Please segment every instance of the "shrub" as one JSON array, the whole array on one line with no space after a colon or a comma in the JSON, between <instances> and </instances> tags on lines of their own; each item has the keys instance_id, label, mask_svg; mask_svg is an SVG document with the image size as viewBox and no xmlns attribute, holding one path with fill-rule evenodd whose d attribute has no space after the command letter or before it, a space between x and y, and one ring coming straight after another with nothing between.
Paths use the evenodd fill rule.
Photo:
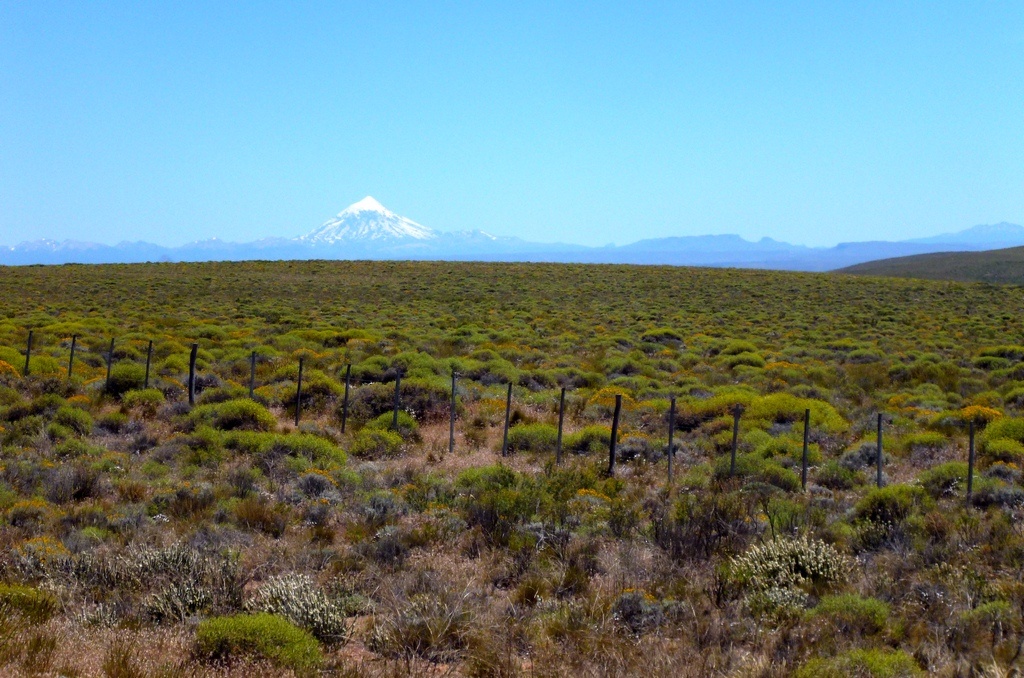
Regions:
<instances>
[{"instance_id":1,"label":"shrub","mask_svg":"<svg viewBox=\"0 0 1024 678\"><path fill-rule=\"evenodd\" d=\"M277 665L293 669L297 672L312 673L322 662L322 654L316 638L279 616L263 613L211 618L200 623L196 630L196 647L198 655L213 660L226 660L241 657L269 660Z\"/></svg>"},{"instance_id":2,"label":"shrub","mask_svg":"<svg viewBox=\"0 0 1024 678\"><path fill-rule=\"evenodd\" d=\"M106 383L105 392L114 397L118 397L131 390L143 388L145 380L145 367L132 362L121 362L112 366L109 380Z\"/></svg>"},{"instance_id":3,"label":"shrub","mask_svg":"<svg viewBox=\"0 0 1024 678\"><path fill-rule=\"evenodd\" d=\"M564 447L566 451L580 454L595 453L608 450L611 438L611 427L600 425L591 425L569 435L564 438Z\"/></svg>"},{"instance_id":4,"label":"shrub","mask_svg":"<svg viewBox=\"0 0 1024 678\"><path fill-rule=\"evenodd\" d=\"M897 524L909 517L911 513L925 505L928 498L923 488L909 485L893 485L885 487L873 489L855 505L855 515L857 519L879 523Z\"/></svg>"},{"instance_id":5,"label":"shrub","mask_svg":"<svg viewBox=\"0 0 1024 678\"><path fill-rule=\"evenodd\" d=\"M988 441L985 445L983 454L989 460L1009 463L1020 464L1024 463L1024 444L1012 439L1002 438Z\"/></svg>"},{"instance_id":6,"label":"shrub","mask_svg":"<svg viewBox=\"0 0 1024 678\"><path fill-rule=\"evenodd\" d=\"M288 524L287 513L283 505L273 505L262 499L254 497L249 497L239 501L235 508L235 516L239 525L252 529L257 529L271 536L277 538L284 534Z\"/></svg>"},{"instance_id":7,"label":"shrub","mask_svg":"<svg viewBox=\"0 0 1024 678\"><path fill-rule=\"evenodd\" d=\"M55 503L63 503L82 500L97 494L99 489L99 477L96 471L82 463L65 464L52 468L47 475L44 485L44 491L47 499Z\"/></svg>"},{"instance_id":8,"label":"shrub","mask_svg":"<svg viewBox=\"0 0 1024 678\"><path fill-rule=\"evenodd\" d=\"M89 413L82 409L71 405L63 405L54 413L53 422L73 430L75 434L82 436L87 435L92 432L93 424L93 420Z\"/></svg>"},{"instance_id":9,"label":"shrub","mask_svg":"<svg viewBox=\"0 0 1024 678\"><path fill-rule=\"evenodd\" d=\"M1004 417L994 421L987 426L983 434L984 442L989 442L1000 439L1008 439L1016 441L1020 443L1024 443L1024 418L1018 418Z\"/></svg>"},{"instance_id":10,"label":"shrub","mask_svg":"<svg viewBox=\"0 0 1024 678\"><path fill-rule=\"evenodd\" d=\"M392 431L363 427L355 436L349 450L355 457L367 459L376 459L397 457L402 449L403 443L402 436Z\"/></svg>"},{"instance_id":11,"label":"shrub","mask_svg":"<svg viewBox=\"0 0 1024 678\"><path fill-rule=\"evenodd\" d=\"M946 445L948 441L944 435L938 432L930 431L925 431L907 435L903 438L902 443L905 449L909 451L922 450L936 450L940 449Z\"/></svg>"},{"instance_id":12,"label":"shrub","mask_svg":"<svg viewBox=\"0 0 1024 678\"><path fill-rule=\"evenodd\" d=\"M862 483L858 472L840 464L840 462L834 460L830 460L822 465L817 471L814 476L816 483L824 487L836 490L847 490L853 488Z\"/></svg>"},{"instance_id":13,"label":"shrub","mask_svg":"<svg viewBox=\"0 0 1024 678\"><path fill-rule=\"evenodd\" d=\"M419 428L415 419L407 412L399 409L396 427L395 422L394 411L383 413L367 423L364 427L373 430L389 431L397 434L404 439L418 441L419 439Z\"/></svg>"},{"instance_id":14,"label":"shrub","mask_svg":"<svg viewBox=\"0 0 1024 678\"><path fill-rule=\"evenodd\" d=\"M17 612L27 619L35 623L42 623L51 618L59 610L59 601L52 593L27 586L4 584L0 584L0 613Z\"/></svg>"},{"instance_id":15,"label":"shrub","mask_svg":"<svg viewBox=\"0 0 1024 678\"><path fill-rule=\"evenodd\" d=\"M890 613L889 604L874 598L865 598L855 594L838 595L823 596L809 616L813 620L817 618L827 618L842 634L856 633L867 635L875 634L883 630Z\"/></svg>"},{"instance_id":16,"label":"shrub","mask_svg":"<svg viewBox=\"0 0 1024 678\"><path fill-rule=\"evenodd\" d=\"M125 392L122 396L122 402L126 408L138 411L143 417L150 418L154 416L161 405L166 401L163 392L155 388L147 388L149 389L133 390Z\"/></svg>"},{"instance_id":17,"label":"shrub","mask_svg":"<svg viewBox=\"0 0 1024 678\"><path fill-rule=\"evenodd\" d=\"M958 492L968 475L968 464L964 462L958 462L954 461L941 464L922 472L917 479L923 488L934 498L953 495Z\"/></svg>"},{"instance_id":18,"label":"shrub","mask_svg":"<svg viewBox=\"0 0 1024 678\"><path fill-rule=\"evenodd\" d=\"M370 649L385 656L408 658L418 656L431 661L452 661L458 659L460 652L465 646L471 630L471 618L465 603L466 597L444 593L416 594L404 605L396 604L393 609L375 617L373 630L368 644Z\"/></svg>"},{"instance_id":19,"label":"shrub","mask_svg":"<svg viewBox=\"0 0 1024 678\"><path fill-rule=\"evenodd\" d=\"M740 584L749 590L762 591L773 589L797 589L809 592L816 592L826 590L844 581L847 577L849 566L847 559L823 541L803 537L795 539L777 539L751 548L743 555L735 557L730 561L733 575Z\"/></svg>"},{"instance_id":20,"label":"shrub","mask_svg":"<svg viewBox=\"0 0 1024 678\"><path fill-rule=\"evenodd\" d=\"M192 422L209 424L219 429L228 430L273 431L277 423L275 417L263 406L249 399L238 399L215 404L202 405L193 410L190 416Z\"/></svg>"},{"instance_id":21,"label":"shrub","mask_svg":"<svg viewBox=\"0 0 1024 678\"><path fill-rule=\"evenodd\" d=\"M508 446L510 452L549 452L555 448L557 441L557 428L547 424L538 423L534 424L519 424L509 429Z\"/></svg>"},{"instance_id":22,"label":"shrub","mask_svg":"<svg viewBox=\"0 0 1024 678\"><path fill-rule=\"evenodd\" d=\"M887 649L856 649L834 657L812 659L795 672L795 678L848 678L852 676L868 678L910 678L924 674L912 657L903 651Z\"/></svg>"},{"instance_id":23,"label":"shrub","mask_svg":"<svg viewBox=\"0 0 1024 678\"><path fill-rule=\"evenodd\" d=\"M348 631L343 606L332 601L320 590L308 576L299 574L285 574L271 579L260 587L255 596L246 603L245 610L252 612L263 612L280 616L313 634L319 640L329 643L338 643L344 640Z\"/></svg>"}]
</instances>

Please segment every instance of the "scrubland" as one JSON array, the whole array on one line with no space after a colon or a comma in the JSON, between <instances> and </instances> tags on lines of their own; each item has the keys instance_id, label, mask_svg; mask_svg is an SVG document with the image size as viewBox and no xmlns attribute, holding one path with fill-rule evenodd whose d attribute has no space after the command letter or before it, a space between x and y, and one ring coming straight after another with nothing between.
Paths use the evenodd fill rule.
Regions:
<instances>
[{"instance_id":1,"label":"scrubland","mask_svg":"<svg viewBox=\"0 0 1024 678\"><path fill-rule=\"evenodd\" d=\"M1017 675L1024 641L1024 486L1024 290L1014 287L772 272L655 267L372 262L253 262L5 268L0 273L0 672L12 675L112 676L355 675L552 676L810 676ZM622 400L615 475L606 474L615 396ZM451 371L458 373L454 452L448 451ZM562 461L555 461L559 393L567 389ZM800 479L805 410L810 410L808 487ZM876 487L876 423L883 413L883 488ZM676 399L673 479L668 476L668 409ZM198 343L194 407L186 399L191 344ZM968 499L968 426L976 429L977 458ZM514 384L507 455L501 455L508 383ZM300 424L294 423L299 358L304 366ZM734 473L731 458L735 407L742 407ZM399 374L401 411L394 427L393 388ZM249 397L250 356L257 353L254 397ZM344 432L342 414L347 366L351 379ZM34 333L28 373L24 374L28 330ZM150 340L153 348L148 388L144 369Z\"/></svg>"}]
</instances>

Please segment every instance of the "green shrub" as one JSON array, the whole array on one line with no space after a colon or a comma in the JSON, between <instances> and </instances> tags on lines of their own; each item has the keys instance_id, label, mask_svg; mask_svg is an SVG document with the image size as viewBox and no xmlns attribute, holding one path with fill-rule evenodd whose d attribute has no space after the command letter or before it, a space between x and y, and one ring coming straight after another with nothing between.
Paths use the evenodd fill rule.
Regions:
<instances>
[{"instance_id":1,"label":"green shrub","mask_svg":"<svg viewBox=\"0 0 1024 678\"><path fill-rule=\"evenodd\" d=\"M827 618L842 634L857 633L864 635L871 635L881 632L884 628L890 613L889 604L874 598L865 598L855 594L823 596L809 615L810 619Z\"/></svg>"},{"instance_id":2,"label":"green shrub","mask_svg":"<svg viewBox=\"0 0 1024 678\"><path fill-rule=\"evenodd\" d=\"M311 634L279 616L265 613L257 613L211 618L200 623L196 630L197 654L212 660L220 661L243 657L269 660L275 664L303 673L310 673L316 670L322 662L322 654L318 643Z\"/></svg>"},{"instance_id":3,"label":"green shrub","mask_svg":"<svg viewBox=\"0 0 1024 678\"><path fill-rule=\"evenodd\" d=\"M569 435L564 438L564 447L566 451L580 454L595 453L608 450L611 438L611 428L603 425L591 425Z\"/></svg>"},{"instance_id":4,"label":"green shrub","mask_svg":"<svg viewBox=\"0 0 1024 678\"><path fill-rule=\"evenodd\" d=\"M535 424L519 424L510 428L508 439L508 447L510 452L549 452L554 450L557 442L557 428L547 424L537 423Z\"/></svg>"},{"instance_id":5,"label":"green shrub","mask_svg":"<svg viewBox=\"0 0 1024 678\"><path fill-rule=\"evenodd\" d=\"M127 408L139 411L145 417L150 417L154 416L157 410L165 401L164 395L159 389L153 388L133 390L125 392L122 396L122 402Z\"/></svg>"},{"instance_id":6,"label":"green shrub","mask_svg":"<svg viewBox=\"0 0 1024 678\"><path fill-rule=\"evenodd\" d=\"M941 433L933 431L923 431L905 436L902 441L902 445L907 451L924 450L935 450L940 449L948 443L948 439Z\"/></svg>"},{"instance_id":7,"label":"green shrub","mask_svg":"<svg viewBox=\"0 0 1024 678\"><path fill-rule=\"evenodd\" d=\"M403 444L402 436L392 431L365 427L355 435L348 451L355 457L366 459L394 458L400 454Z\"/></svg>"},{"instance_id":8,"label":"green shrub","mask_svg":"<svg viewBox=\"0 0 1024 678\"><path fill-rule=\"evenodd\" d=\"M916 510L927 504L928 496L922 487L906 485L893 485L885 487L873 489L855 505L855 515L857 519L881 523L897 524L902 522L906 519Z\"/></svg>"},{"instance_id":9,"label":"green shrub","mask_svg":"<svg viewBox=\"0 0 1024 678\"><path fill-rule=\"evenodd\" d=\"M112 366L109 381L106 381L105 392L114 397L118 397L131 390L143 388L145 378L145 370L144 366L131 362L121 362Z\"/></svg>"},{"instance_id":10,"label":"green shrub","mask_svg":"<svg viewBox=\"0 0 1024 678\"><path fill-rule=\"evenodd\" d=\"M988 441L984 446L983 455L988 459L994 462L1014 463L1020 465L1024 462L1024 444L1015 440L1003 438Z\"/></svg>"},{"instance_id":11,"label":"green shrub","mask_svg":"<svg viewBox=\"0 0 1024 678\"><path fill-rule=\"evenodd\" d=\"M917 480L926 491L935 499L959 493L961 486L965 483L968 473L968 463L952 461L944 463L931 468L921 473Z\"/></svg>"},{"instance_id":12,"label":"green shrub","mask_svg":"<svg viewBox=\"0 0 1024 678\"><path fill-rule=\"evenodd\" d=\"M35 623L42 623L51 618L59 610L59 602L55 596L49 592L26 586L6 584L0 584L0 614L5 614L12 611L20 614L27 619Z\"/></svg>"},{"instance_id":13,"label":"green shrub","mask_svg":"<svg viewBox=\"0 0 1024 678\"><path fill-rule=\"evenodd\" d=\"M273 431L277 424L275 417L263 406L253 400L245 399L237 399L220 403L203 405L195 408L190 415L191 421L196 424L204 423L223 430Z\"/></svg>"},{"instance_id":14,"label":"green shrub","mask_svg":"<svg viewBox=\"0 0 1024 678\"><path fill-rule=\"evenodd\" d=\"M983 435L984 442L988 442L1000 439L1008 439L1016 441L1020 443L1024 443L1024 418L1003 417L991 422L986 428Z\"/></svg>"},{"instance_id":15,"label":"green shrub","mask_svg":"<svg viewBox=\"0 0 1024 678\"><path fill-rule=\"evenodd\" d=\"M847 467L835 460L831 460L826 462L814 473L813 478L818 485L835 490L846 490L854 488L862 483L862 478L858 472Z\"/></svg>"},{"instance_id":16,"label":"green shrub","mask_svg":"<svg viewBox=\"0 0 1024 678\"><path fill-rule=\"evenodd\" d=\"M378 416L365 424L364 429L383 431L387 431L398 434L404 440L419 441L419 428L415 419L407 412L400 410L398 413L397 424L396 428L394 424L395 420L394 416L394 412L387 412Z\"/></svg>"},{"instance_id":17,"label":"green shrub","mask_svg":"<svg viewBox=\"0 0 1024 678\"><path fill-rule=\"evenodd\" d=\"M852 677L875 678L910 678L924 674L911 656L901 650L881 649L856 649L834 657L812 659L795 672L794 678L848 678Z\"/></svg>"},{"instance_id":18,"label":"green shrub","mask_svg":"<svg viewBox=\"0 0 1024 678\"><path fill-rule=\"evenodd\" d=\"M93 424L93 420L89 413L82 409L71 405L63 405L54 413L53 422L70 429L76 434L82 436L87 435L92 432Z\"/></svg>"}]
</instances>

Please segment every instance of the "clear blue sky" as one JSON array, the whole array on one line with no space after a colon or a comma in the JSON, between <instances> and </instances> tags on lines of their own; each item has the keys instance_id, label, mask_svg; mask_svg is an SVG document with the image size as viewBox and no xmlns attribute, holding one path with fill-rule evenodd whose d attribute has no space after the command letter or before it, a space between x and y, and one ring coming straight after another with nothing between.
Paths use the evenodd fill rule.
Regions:
<instances>
[{"instance_id":1,"label":"clear blue sky","mask_svg":"<svg viewBox=\"0 0 1024 678\"><path fill-rule=\"evenodd\" d=\"M1005 220L1024 224L1024 3L765 2L639 3L464 2L362 3L59 2L0 0L0 244L42 237L109 242L141 239L171 245L214 236L232 240L301 235L368 193L402 215L441 230L479 229L536 240L603 244L670 235L729 233L818 245L851 240L915 237Z\"/></svg>"}]
</instances>

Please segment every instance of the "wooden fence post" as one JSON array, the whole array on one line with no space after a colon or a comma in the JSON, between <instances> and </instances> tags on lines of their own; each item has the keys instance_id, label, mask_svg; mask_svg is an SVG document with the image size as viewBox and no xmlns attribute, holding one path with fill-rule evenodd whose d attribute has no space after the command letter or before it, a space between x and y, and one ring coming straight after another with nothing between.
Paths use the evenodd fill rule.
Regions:
<instances>
[{"instance_id":1,"label":"wooden fence post","mask_svg":"<svg viewBox=\"0 0 1024 678\"><path fill-rule=\"evenodd\" d=\"M616 394L615 399L615 404L609 449L609 464L607 472L608 476L613 476L615 471L616 453L616 448L618 429L622 398L621 394Z\"/></svg>"},{"instance_id":2,"label":"wooden fence post","mask_svg":"<svg viewBox=\"0 0 1024 678\"><path fill-rule=\"evenodd\" d=\"M30 360L33 341L33 330L29 330L28 335L26 352L25 357L25 364L23 372L23 376L29 376L30 370Z\"/></svg>"},{"instance_id":3,"label":"wooden fence post","mask_svg":"<svg viewBox=\"0 0 1024 678\"><path fill-rule=\"evenodd\" d=\"M255 350L252 350L250 357L250 369L249 392L249 398L254 399L255 384L256 370L257 354Z\"/></svg>"},{"instance_id":4,"label":"wooden fence post","mask_svg":"<svg viewBox=\"0 0 1024 678\"><path fill-rule=\"evenodd\" d=\"M508 438L510 419L510 415L513 385L510 381L508 384L503 434L503 440L501 450L501 455L504 456L507 454Z\"/></svg>"},{"instance_id":5,"label":"wooden fence post","mask_svg":"<svg viewBox=\"0 0 1024 678\"><path fill-rule=\"evenodd\" d=\"M674 443L673 445L676 410L676 396L670 397L669 423L667 461L668 459L668 478L667 482L670 488L674 478L673 460L674 454Z\"/></svg>"},{"instance_id":6,"label":"wooden fence post","mask_svg":"<svg viewBox=\"0 0 1024 678\"><path fill-rule=\"evenodd\" d=\"M802 490L806 491L807 480L808 462L809 430L811 409L805 409L804 420L802 459L801 482Z\"/></svg>"},{"instance_id":7,"label":"wooden fence post","mask_svg":"<svg viewBox=\"0 0 1024 678\"><path fill-rule=\"evenodd\" d=\"M345 433L348 411L348 407L350 386L351 364L348 364L346 368L344 393L342 411L341 432Z\"/></svg>"},{"instance_id":8,"label":"wooden fence post","mask_svg":"<svg viewBox=\"0 0 1024 678\"><path fill-rule=\"evenodd\" d=\"M556 465L560 465L562 456L562 448L565 400L566 388L562 386L560 393L558 416L558 426L556 444Z\"/></svg>"},{"instance_id":9,"label":"wooden fence post","mask_svg":"<svg viewBox=\"0 0 1024 678\"><path fill-rule=\"evenodd\" d=\"M77 335L72 335L71 341L69 362L68 365L68 380L70 383L72 376L73 372L73 368L77 339Z\"/></svg>"},{"instance_id":10,"label":"wooden fence post","mask_svg":"<svg viewBox=\"0 0 1024 678\"><path fill-rule=\"evenodd\" d=\"M301 414L301 406L302 384L304 357L299 357L296 400L295 413L295 426L298 428Z\"/></svg>"},{"instance_id":11,"label":"wooden fence post","mask_svg":"<svg viewBox=\"0 0 1024 678\"><path fill-rule=\"evenodd\" d=\"M877 414L877 438L876 461L876 486L880 489L883 485L883 436L882 432L883 426L883 413Z\"/></svg>"},{"instance_id":12,"label":"wooden fence post","mask_svg":"<svg viewBox=\"0 0 1024 678\"><path fill-rule=\"evenodd\" d=\"M975 458L975 433L974 420L969 421L969 443L968 466L967 488L966 499L967 506L969 507L971 503L973 491L973 481Z\"/></svg>"},{"instance_id":13,"label":"wooden fence post","mask_svg":"<svg viewBox=\"0 0 1024 678\"><path fill-rule=\"evenodd\" d=\"M190 406L195 405L195 371L198 347L198 343L193 343L191 347L189 363L188 390L188 401Z\"/></svg>"},{"instance_id":14,"label":"wooden fence post","mask_svg":"<svg viewBox=\"0 0 1024 678\"><path fill-rule=\"evenodd\" d=\"M148 344L146 362L145 371L144 388L148 389L149 387L151 366L152 355L153 349L153 341L149 339Z\"/></svg>"},{"instance_id":15,"label":"wooden fence post","mask_svg":"<svg viewBox=\"0 0 1024 678\"><path fill-rule=\"evenodd\" d=\"M457 373L453 368L451 378L451 394L450 415L449 438L449 454L453 454L455 442L455 423L457 402L456 401L456 387Z\"/></svg>"},{"instance_id":16,"label":"wooden fence post","mask_svg":"<svg viewBox=\"0 0 1024 678\"><path fill-rule=\"evenodd\" d=\"M739 426L742 409L738 404L733 411L734 418L731 451L730 469L729 476L734 478L736 469L736 462L738 443Z\"/></svg>"},{"instance_id":17,"label":"wooden fence post","mask_svg":"<svg viewBox=\"0 0 1024 678\"><path fill-rule=\"evenodd\" d=\"M400 404L400 391L401 371L396 374L393 410L392 430L398 432L398 420Z\"/></svg>"},{"instance_id":18,"label":"wooden fence post","mask_svg":"<svg viewBox=\"0 0 1024 678\"><path fill-rule=\"evenodd\" d=\"M106 375L104 390L109 391L109 381L110 381L115 343L115 339L111 338L109 349L107 356Z\"/></svg>"}]
</instances>

